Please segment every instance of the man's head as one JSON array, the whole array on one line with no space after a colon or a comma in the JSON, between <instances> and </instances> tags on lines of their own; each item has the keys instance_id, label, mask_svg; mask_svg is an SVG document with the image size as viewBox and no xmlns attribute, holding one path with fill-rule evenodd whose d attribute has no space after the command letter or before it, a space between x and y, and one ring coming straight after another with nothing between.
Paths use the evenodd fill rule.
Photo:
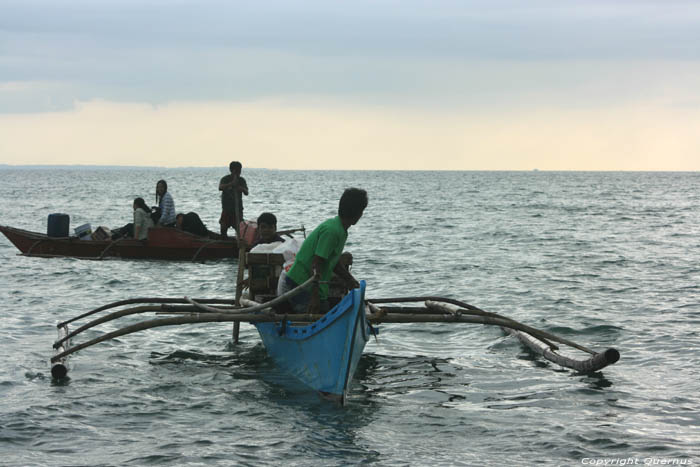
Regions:
<instances>
[{"instance_id":1,"label":"man's head","mask_svg":"<svg viewBox=\"0 0 700 467\"><path fill-rule=\"evenodd\" d=\"M179 213L176 217L176 228L181 229L182 229L183 224L184 220L184 215L183 213Z\"/></svg>"},{"instance_id":2,"label":"man's head","mask_svg":"<svg viewBox=\"0 0 700 467\"><path fill-rule=\"evenodd\" d=\"M242 170L242 165L240 162L236 161L232 161L229 166L230 172L231 174L240 175Z\"/></svg>"},{"instance_id":3,"label":"man's head","mask_svg":"<svg viewBox=\"0 0 700 467\"><path fill-rule=\"evenodd\" d=\"M349 188L344 191L339 203L338 214L348 227L357 223L358 220L362 217L364 209L368 206L368 198L366 190L355 188Z\"/></svg>"},{"instance_id":4,"label":"man's head","mask_svg":"<svg viewBox=\"0 0 700 467\"><path fill-rule=\"evenodd\" d=\"M275 215L271 213L267 212L262 214L257 218L258 231L263 242L269 241L276 235L277 231L277 220Z\"/></svg>"}]
</instances>

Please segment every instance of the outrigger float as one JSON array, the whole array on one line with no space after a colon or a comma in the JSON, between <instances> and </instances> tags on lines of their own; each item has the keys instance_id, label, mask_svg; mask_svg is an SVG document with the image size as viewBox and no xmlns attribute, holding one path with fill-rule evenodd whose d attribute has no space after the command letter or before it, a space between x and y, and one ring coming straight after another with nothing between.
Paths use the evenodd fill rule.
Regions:
<instances>
[{"instance_id":1,"label":"outrigger float","mask_svg":"<svg viewBox=\"0 0 700 467\"><path fill-rule=\"evenodd\" d=\"M461 301L440 297L408 297L373 299L365 297L366 285L362 280L359 288L342 293L339 302L325 315L296 314L290 315L279 311L281 305L291 297L316 284L317 280L313 278L282 296L273 298L274 285L284 260L282 255L240 251L236 299L135 298L107 304L57 325L59 337L54 344L54 355L51 359L53 378L60 379L68 376L67 358L73 353L104 341L155 327L203 323L234 322L233 339L237 343L240 322L246 322L255 326L268 353L278 366L324 397L345 404L353 375L367 342L376 332L375 326L381 323L428 323L479 324L497 326L516 337L529 349L555 364L584 373L595 372L618 361L621 354L613 348L598 352L561 337L526 325L496 313L487 312ZM99 325L127 316L155 312L156 318L142 321L104 334L76 345L72 344L73 339L80 334ZM560 352L560 344L584 354L585 358L576 358ZM242 280L247 267L249 292L247 299L242 296ZM68 326L89 317L94 319L70 331ZM338 293L338 286L331 281L331 296ZM422 306L409 306L418 303Z\"/></svg>"}]
</instances>

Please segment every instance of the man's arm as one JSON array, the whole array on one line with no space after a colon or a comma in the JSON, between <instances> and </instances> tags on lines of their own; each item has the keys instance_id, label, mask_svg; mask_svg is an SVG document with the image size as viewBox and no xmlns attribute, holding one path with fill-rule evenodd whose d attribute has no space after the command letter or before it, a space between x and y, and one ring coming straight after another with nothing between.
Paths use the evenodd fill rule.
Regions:
<instances>
[{"instance_id":1,"label":"man's arm","mask_svg":"<svg viewBox=\"0 0 700 467\"><path fill-rule=\"evenodd\" d=\"M310 314L316 314L320 313L320 298L319 283L317 282L313 284L311 291L311 298L309 304L308 310ZM311 273L320 281L322 267L326 260L319 256L315 255L312 260L311 269Z\"/></svg>"},{"instance_id":2,"label":"man's arm","mask_svg":"<svg viewBox=\"0 0 700 467\"><path fill-rule=\"evenodd\" d=\"M339 261L334 268L333 272L343 280L344 280L347 286L351 289L357 288L360 286L359 282L355 279L345 266L342 265L340 261Z\"/></svg>"},{"instance_id":3,"label":"man's arm","mask_svg":"<svg viewBox=\"0 0 700 467\"><path fill-rule=\"evenodd\" d=\"M220 181L219 187L219 191L222 191L229 188L233 187L235 183L235 178L234 180L232 176L230 182L226 183L223 181L227 178L226 177L225 175Z\"/></svg>"}]
</instances>

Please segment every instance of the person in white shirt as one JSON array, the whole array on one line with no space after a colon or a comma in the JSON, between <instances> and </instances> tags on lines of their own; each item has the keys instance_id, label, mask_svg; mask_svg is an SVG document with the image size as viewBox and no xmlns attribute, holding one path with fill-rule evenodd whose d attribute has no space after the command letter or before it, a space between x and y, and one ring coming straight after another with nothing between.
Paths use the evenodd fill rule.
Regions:
<instances>
[{"instance_id":1,"label":"person in white shirt","mask_svg":"<svg viewBox=\"0 0 700 467\"><path fill-rule=\"evenodd\" d=\"M155 225L151 219L150 210L143 199L139 197L134 199L133 206L134 212L133 235L133 239L143 240L147 238L149 229Z\"/></svg>"}]
</instances>

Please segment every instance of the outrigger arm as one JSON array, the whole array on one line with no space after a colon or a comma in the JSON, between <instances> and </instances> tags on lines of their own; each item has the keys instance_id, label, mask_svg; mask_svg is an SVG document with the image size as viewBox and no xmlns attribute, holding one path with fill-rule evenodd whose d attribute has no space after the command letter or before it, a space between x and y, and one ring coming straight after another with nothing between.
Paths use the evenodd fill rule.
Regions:
<instances>
[{"instance_id":1,"label":"outrigger arm","mask_svg":"<svg viewBox=\"0 0 700 467\"><path fill-rule=\"evenodd\" d=\"M187 324L221 322L285 322L290 316L274 313L272 307L296 295L312 285L317 279L312 277L303 284L281 296L262 304L244 299L240 299L241 306L233 306L232 300L175 298L147 298L123 300L97 308L72 319L58 324L59 337L54 344L55 353L51 360L53 377L59 379L68 375L67 357L73 353L104 341L140 331L157 327ZM569 340L518 322L496 313L487 312L463 302L447 298L430 296L426 297L409 297L366 300L366 317L369 324L390 323L470 323L499 326L505 331L515 336L528 348L556 364L582 372L595 372L618 361L621 356L616 349L610 348L602 352L596 352ZM147 320L121 328L75 346L71 346L71 339L86 330L98 325L121 317L146 312L179 316ZM111 308L137 303L159 303L155 305L142 305L113 312L91 321L71 332L67 329L69 323ZM587 359L574 359L558 353L559 348L554 342L591 354ZM312 322L320 319L322 315L294 314L294 321L299 323ZM386 303L423 302L423 307L378 306ZM206 304L220 305L215 307Z\"/></svg>"}]
</instances>

